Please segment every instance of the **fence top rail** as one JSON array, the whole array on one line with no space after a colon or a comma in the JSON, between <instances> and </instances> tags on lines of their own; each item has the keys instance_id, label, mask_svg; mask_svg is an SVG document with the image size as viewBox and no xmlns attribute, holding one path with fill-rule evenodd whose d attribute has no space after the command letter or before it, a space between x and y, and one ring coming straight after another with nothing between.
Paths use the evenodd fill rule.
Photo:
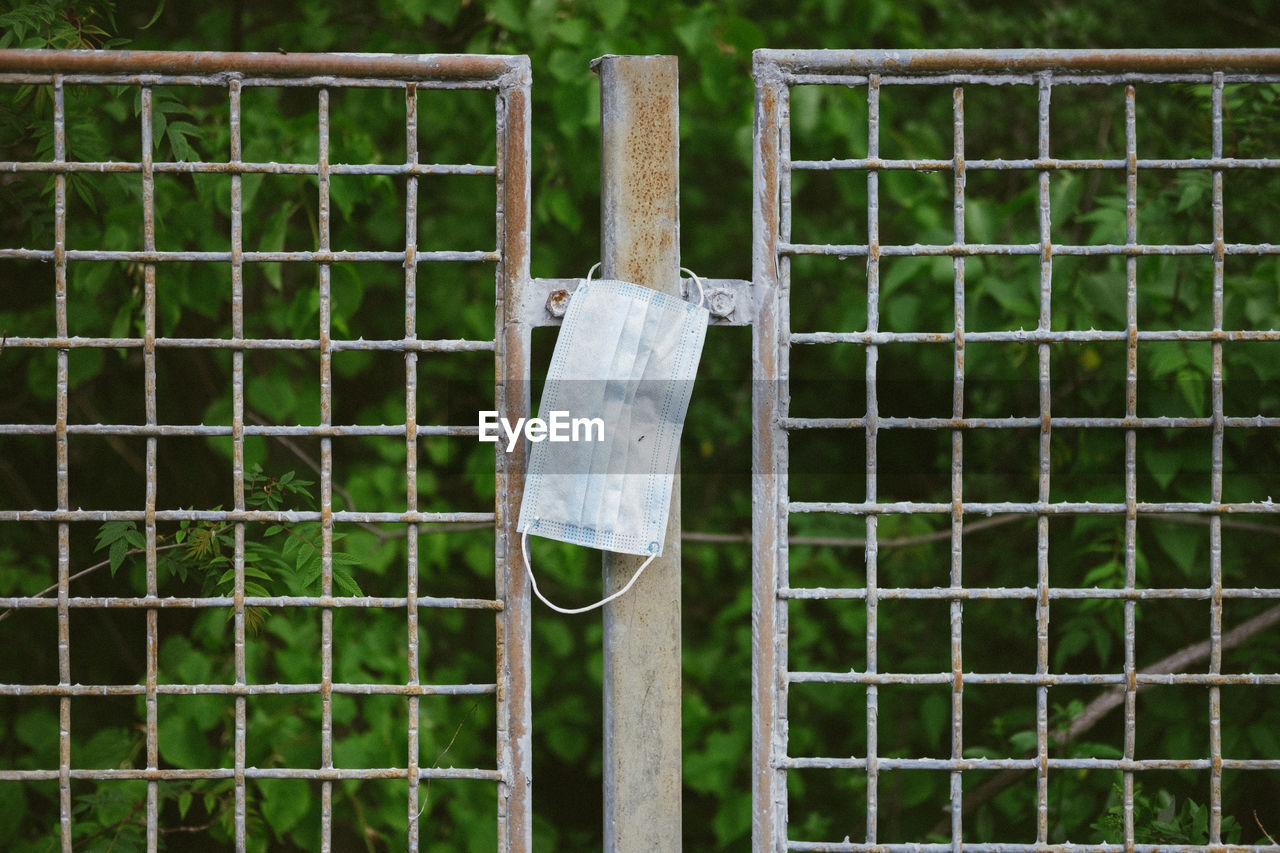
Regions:
<instances>
[{"instance_id":1,"label":"fence top rail","mask_svg":"<svg viewBox=\"0 0 1280 853\"><path fill-rule=\"evenodd\" d=\"M394 78L418 81L480 81L500 85L509 77L522 78L527 75L529 63L527 56L428 54L214 52L168 51L0 49L0 73L101 74L239 74L260 76L301 77L328 75L358 78Z\"/></svg>"},{"instance_id":2,"label":"fence top rail","mask_svg":"<svg viewBox=\"0 0 1280 853\"><path fill-rule=\"evenodd\" d=\"M762 49L754 51L757 73L771 66L786 74L818 74L879 73L900 75L944 73L962 71L1000 73L1029 73L1049 71L1074 72L1269 72L1280 71L1280 48L1251 48L1247 49L1123 49L1109 50L985 49L897 50L792 50Z\"/></svg>"}]
</instances>

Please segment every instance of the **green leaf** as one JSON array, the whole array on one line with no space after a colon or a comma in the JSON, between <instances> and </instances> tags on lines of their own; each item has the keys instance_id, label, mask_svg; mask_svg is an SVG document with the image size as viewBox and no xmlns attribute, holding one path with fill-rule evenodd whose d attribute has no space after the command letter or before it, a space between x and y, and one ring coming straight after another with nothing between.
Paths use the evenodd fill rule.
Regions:
<instances>
[{"instance_id":1,"label":"green leaf","mask_svg":"<svg viewBox=\"0 0 1280 853\"><path fill-rule=\"evenodd\" d=\"M1119 578L1123 576L1124 569L1123 564L1113 560L1099 565L1087 572L1082 582L1083 586L1087 587L1096 585L1108 587L1115 587L1119 585Z\"/></svg>"},{"instance_id":2,"label":"green leaf","mask_svg":"<svg viewBox=\"0 0 1280 853\"><path fill-rule=\"evenodd\" d=\"M20 785L8 785L5 796L0 797L0 842L8 842L15 839L27 809L26 786Z\"/></svg>"},{"instance_id":3,"label":"green leaf","mask_svg":"<svg viewBox=\"0 0 1280 853\"><path fill-rule=\"evenodd\" d=\"M496 0L493 5L491 13L498 24L503 28L517 33L524 32L526 28L526 22L523 4L512 0Z\"/></svg>"},{"instance_id":4,"label":"green leaf","mask_svg":"<svg viewBox=\"0 0 1280 853\"><path fill-rule=\"evenodd\" d=\"M1207 413L1206 404L1208 390L1206 377L1194 368L1187 368L1177 371L1176 381L1183 397L1190 407L1190 415L1195 416L1202 416Z\"/></svg>"},{"instance_id":5,"label":"green leaf","mask_svg":"<svg viewBox=\"0 0 1280 853\"><path fill-rule=\"evenodd\" d=\"M464 4L464 0L403 0L403 2L421 2L427 9L429 15L435 20L448 27L453 26Z\"/></svg>"},{"instance_id":6,"label":"green leaf","mask_svg":"<svg viewBox=\"0 0 1280 853\"><path fill-rule=\"evenodd\" d=\"M111 544L108 557L110 574L114 577L118 569L126 557L128 552L128 543L123 539L119 539Z\"/></svg>"},{"instance_id":7,"label":"green leaf","mask_svg":"<svg viewBox=\"0 0 1280 853\"><path fill-rule=\"evenodd\" d=\"M200 156L188 142L188 137L193 136L201 139L201 130L187 122L175 121L169 124L166 135L169 141L172 150L177 160L189 162L200 160Z\"/></svg>"},{"instance_id":8,"label":"green leaf","mask_svg":"<svg viewBox=\"0 0 1280 853\"><path fill-rule=\"evenodd\" d=\"M246 564L244 570L244 574L246 578L256 578L270 582L272 579L270 575L252 565ZM228 586L234 584L235 572L234 567L221 574L217 582L219 586Z\"/></svg>"},{"instance_id":9,"label":"green leaf","mask_svg":"<svg viewBox=\"0 0 1280 853\"><path fill-rule=\"evenodd\" d=\"M160 714L158 737L159 752L164 760L178 767L190 769L213 766L217 759L216 751L209 744L205 733L191 717L177 713Z\"/></svg>"},{"instance_id":10,"label":"green leaf","mask_svg":"<svg viewBox=\"0 0 1280 853\"><path fill-rule=\"evenodd\" d=\"M257 784L262 793L261 812L277 837L282 837L296 826L306 814L311 804L311 798L307 796L305 786L291 780L259 779Z\"/></svg>"},{"instance_id":11,"label":"green leaf","mask_svg":"<svg viewBox=\"0 0 1280 853\"><path fill-rule=\"evenodd\" d=\"M596 10L606 30L617 30L627 15L628 9L628 0L597 0Z\"/></svg>"},{"instance_id":12,"label":"green leaf","mask_svg":"<svg viewBox=\"0 0 1280 853\"><path fill-rule=\"evenodd\" d=\"M575 232L579 230L583 221L582 214L565 187L554 187L546 191L545 197L547 206L553 218L562 225Z\"/></svg>"},{"instance_id":13,"label":"green leaf","mask_svg":"<svg viewBox=\"0 0 1280 853\"><path fill-rule=\"evenodd\" d=\"M577 46L587 43L591 35L591 27L587 20L581 17L567 17L557 21L553 26L552 31L554 37L565 43Z\"/></svg>"},{"instance_id":14,"label":"green leaf","mask_svg":"<svg viewBox=\"0 0 1280 853\"><path fill-rule=\"evenodd\" d=\"M165 0L159 0L156 8L153 14L146 24L140 28L143 30L147 30L158 21L165 7Z\"/></svg>"},{"instance_id":15,"label":"green leaf","mask_svg":"<svg viewBox=\"0 0 1280 853\"><path fill-rule=\"evenodd\" d=\"M78 745L75 751L77 764L90 769L113 769L125 767L134 750L141 740L140 734L124 728L114 727L99 730L84 745Z\"/></svg>"},{"instance_id":16,"label":"green leaf","mask_svg":"<svg viewBox=\"0 0 1280 853\"><path fill-rule=\"evenodd\" d=\"M920 701L920 720L923 727L923 733L926 738L935 749L940 748L949 729L951 714L951 703L948 694L937 692L931 692Z\"/></svg>"},{"instance_id":17,"label":"green leaf","mask_svg":"<svg viewBox=\"0 0 1280 853\"><path fill-rule=\"evenodd\" d=\"M1010 737L1010 743L1014 750L1021 752L1028 752L1033 751L1037 748L1038 742L1038 734L1033 730L1023 730L1014 733Z\"/></svg>"},{"instance_id":18,"label":"green leaf","mask_svg":"<svg viewBox=\"0 0 1280 853\"><path fill-rule=\"evenodd\" d=\"M122 538L127 530L135 529L136 523L129 521L110 521L103 524L99 529L96 539L95 550L101 550L117 540Z\"/></svg>"},{"instance_id":19,"label":"green leaf","mask_svg":"<svg viewBox=\"0 0 1280 853\"><path fill-rule=\"evenodd\" d=\"M52 747L56 757L56 745L58 741L59 723L58 716L51 711L43 708L37 708L19 715L12 730L19 742L38 752L44 752Z\"/></svg>"},{"instance_id":20,"label":"green leaf","mask_svg":"<svg viewBox=\"0 0 1280 853\"><path fill-rule=\"evenodd\" d=\"M1064 669L1064 664L1073 656L1086 648L1089 644L1089 637L1083 630L1075 629L1065 633L1057 644L1054 652L1055 670L1060 671Z\"/></svg>"}]
</instances>

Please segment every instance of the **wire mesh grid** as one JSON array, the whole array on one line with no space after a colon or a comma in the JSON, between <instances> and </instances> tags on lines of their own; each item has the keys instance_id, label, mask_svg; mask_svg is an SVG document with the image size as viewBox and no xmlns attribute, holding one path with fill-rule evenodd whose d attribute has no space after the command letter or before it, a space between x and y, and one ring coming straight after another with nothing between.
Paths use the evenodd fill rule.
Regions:
<instances>
[{"instance_id":1,"label":"wire mesh grid","mask_svg":"<svg viewBox=\"0 0 1280 853\"><path fill-rule=\"evenodd\" d=\"M1280 422L1266 385L1238 356L1251 349L1274 365L1280 322L1270 295L1264 311L1236 310L1252 287L1270 291L1277 247L1272 216L1277 167L1273 136L1243 118L1266 113L1276 94L1275 52L800 52L756 52L755 353L755 839L759 850L961 849L1153 849L1159 841L1202 850L1258 833L1246 804L1269 801L1280 754L1223 738L1224 710L1272 701L1280 675L1268 655L1228 657L1277 623L1280 609L1265 540L1276 534L1275 453ZM788 546L792 533L861 533L862 547L851 552ZM1173 537L1193 537L1177 572L1168 571ZM1257 552L1223 548L1227 534L1260 544Z\"/></svg>"},{"instance_id":2,"label":"wire mesh grid","mask_svg":"<svg viewBox=\"0 0 1280 853\"><path fill-rule=\"evenodd\" d=\"M0 424L0 436L51 437L56 450L56 506L0 510L0 525L10 531L56 525L56 583L44 591L0 598L6 617L56 612L56 677L40 683L0 683L10 713L47 698L56 702L55 753L38 753L0 768L6 799L54 781L59 844L66 851L86 835L74 824L90 819L81 801L101 783L145 784L145 822L129 811L122 823L143 825L147 849L157 849L168 831L192 832L180 819L203 792L210 826L225 816L211 803L230 802L229 836L238 850L265 843L256 815L275 809L275 827L319 810L312 839L320 850L334 846L335 784L389 779L397 786L390 798L409 849L416 849L432 780L476 780L495 784L496 837L500 849L521 849L528 844L528 761L519 738L528 727L527 638L522 591L511 586L500 523L493 596L429 595L420 572L420 537L453 524L494 528L496 512L425 508L440 501L419 494L419 447L432 437L473 436L475 426L416 422L425 402L420 375L431 376L433 356L472 352L494 355L497 378L522 376L522 354L506 360L506 339L448 339L419 333L419 273L430 265L449 263L491 269L499 329L516 282L527 276L528 66L524 57L129 54L7 51L3 54L0 85L31 86L53 100L45 157L0 162L0 172L48 180L52 197L52 245L0 248L0 262L35 261L52 266L53 334L5 328L4 354L53 352L52 422ZM495 165L419 162L420 101L426 90L490 92L496 150L475 152ZM68 180L103 174L129 175L140 187L141 247L129 250L68 247L68 232L76 227ZM404 162L332 162L331 99L335 93L374 89L396 93L403 122ZM345 176L393 176L402 183L399 247L380 251L333 248L331 183ZM306 177L315 186L314 250L246 249L245 218L249 182L280 175ZM82 353L141 353L142 423L77 423L69 410L74 362ZM352 352L391 353L403 360L403 423L372 425L335 419L335 359ZM437 205L419 184L440 174L487 178L497 237L494 246L426 250L422 238L448 243L449 234L419 234L421 216ZM157 221L184 215L157 197L160 182L173 175L227 175L218 211L230 230L227 251L167 250L157 246ZM338 335L333 270L343 264L369 270L382 262L399 269L403 330L377 340ZM228 442L230 508L170 506L157 491L160 446L180 439ZM157 360L184 350L225 354L231 381L231 410L222 426L195 422L200 412L160 412ZM76 505L69 462L75 444L142 442L144 503L90 510ZM432 697L475 697L492 703L489 763L454 767L422 755L419 724ZM494 678L459 683L424 677L426 641L448 611L495 614ZM67 92L102 91L105 102L134 95L139 155L94 161L68 156ZM165 114L156 107L177 86L225 100L227 159L164 159L156 156ZM143 614L145 674L138 683L101 684L73 661L87 638L72 623L115 612ZM178 288L186 263L220 269L230 291L229 333L211 338L166 332L156 282ZM352 438L397 445L404 464L401 491L383 512L354 508L335 467L335 442ZM291 353L314 355L318 421L275 424L247 413L245 388ZM68 292L68 268L113 265L135 275L141 303L140 333L77 334L68 319L77 311L112 315L120 307ZM313 151L286 163L245 159L245 124L253 115L241 100L265 88L311 99L283 153ZM233 635L225 680L163 654L162 614L218 614ZM359 644L359 632L335 632L335 617L376 611L400 620L399 674L381 679L335 665L335 650ZM269 284L246 271L288 265L293 279L308 279L318 320L313 334L300 336L255 322L253 288ZM73 552L74 531L101 525L121 535L111 558L113 576L128 546L143 563L144 593L76 594L89 555ZM104 766L79 734L96 716L84 698L134 697L143 756ZM305 443L317 453L318 504L296 509L284 500L290 478L268 479L246 461L247 442ZM317 553L308 587L282 595L263 587L253 548L262 535L296 535L304 529ZM361 565L335 544L358 525L404 545L396 595L366 595L360 589ZM164 594L166 551L191 545L201 533L229 544L213 594ZM358 698L388 697L388 717L402 725L373 766L345 764L334 733L349 729ZM253 622L272 612L288 614L315 632L316 649L300 669L265 669ZM300 714L305 700L318 703L318 750L301 763L283 745L251 741L265 709L278 699L275 717ZM181 725L177 697L225 697L230 729L215 752L193 748L209 736ZM15 635L26 623L15 617L4 629L7 649L37 648ZM43 281L14 277L1 285L13 299ZM502 381L491 388L496 409L509 410ZM270 803L270 780L295 780ZM502 501L509 462L499 460L498 493ZM270 395L255 404L270 415ZM491 642L493 626L477 634Z\"/></svg>"}]
</instances>

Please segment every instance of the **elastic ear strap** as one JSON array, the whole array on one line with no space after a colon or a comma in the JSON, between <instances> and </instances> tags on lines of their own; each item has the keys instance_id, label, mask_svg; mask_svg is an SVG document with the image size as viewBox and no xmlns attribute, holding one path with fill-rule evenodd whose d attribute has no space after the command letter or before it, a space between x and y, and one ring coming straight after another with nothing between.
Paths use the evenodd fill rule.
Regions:
<instances>
[{"instance_id":1,"label":"elastic ear strap","mask_svg":"<svg viewBox=\"0 0 1280 853\"><path fill-rule=\"evenodd\" d=\"M657 554L652 554L644 561L624 587L601 600L588 606L577 608L563 608L549 601L539 590L531 567L528 549L528 530L522 534L521 546L524 564L530 580L532 588L536 596L546 605L557 612L568 615L578 614L596 609L626 593L635 583L649 564L653 561Z\"/></svg>"},{"instance_id":2,"label":"elastic ear strap","mask_svg":"<svg viewBox=\"0 0 1280 853\"><path fill-rule=\"evenodd\" d=\"M705 303L705 293L701 279L690 268L681 267L679 271L688 273L691 278L697 287L699 295L699 300L697 304L699 308L703 307Z\"/></svg>"},{"instance_id":3,"label":"elastic ear strap","mask_svg":"<svg viewBox=\"0 0 1280 853\"><path fill-rule=\"evenodd\" d=\"M705 291L701 279L690 268L680 267L678 271L688 273L698 289L699 297L697 307L703 307L705 303ZM590 282L596 270L602 265L599 261L590 268L584 281Z\"/></svg>"}]
</instances>

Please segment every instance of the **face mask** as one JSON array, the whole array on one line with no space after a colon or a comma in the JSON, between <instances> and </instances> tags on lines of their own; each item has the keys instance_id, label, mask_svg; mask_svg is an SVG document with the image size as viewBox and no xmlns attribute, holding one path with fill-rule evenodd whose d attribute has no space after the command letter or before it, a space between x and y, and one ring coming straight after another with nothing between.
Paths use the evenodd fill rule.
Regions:
<instances>
[{"instance_id":1,"label":"face mask","mask_svg":"<svg viewBox=\"0 0 1280 853\"><path fill-rule=\"evenodd\" d=\"M578 613L593 609L625 593L663 548L679 441L709 318L709 311L702 307L702 284L694 275L700 295L698 306L643 286L616 280L591 281L590 274L572 296L555 346L539 409L539 420L551 426L543 440L533 442L517 530L522 534L522 552L534 591L544 603L562 613ZM555 606L539 592L529 563L527 537L532 534L565 542L648 557L624 588L588 607L568 609Z\"/></svg>"}]
</instances>

